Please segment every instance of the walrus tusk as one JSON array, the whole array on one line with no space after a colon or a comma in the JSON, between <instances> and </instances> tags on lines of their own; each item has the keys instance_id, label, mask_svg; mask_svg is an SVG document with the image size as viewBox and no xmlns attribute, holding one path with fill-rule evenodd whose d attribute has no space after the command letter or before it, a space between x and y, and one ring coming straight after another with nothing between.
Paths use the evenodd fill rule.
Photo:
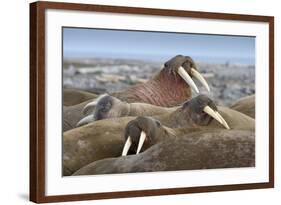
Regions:
<instances>
[{"instance_id":1,"label":"walrus tusk","mask_svg":"<svg viewBox=\"0 0 281 205\"><path fill-rule=\"evenodd\" d=\"M137 150L136 154L140 154L139 153L143 145L146 138L146 133L143 131L142 130L140 137Z\"/></svg>"},{"instance_id":2,"label":"walrus tusk","mask_svg":"<svg viewBox=\"0 0 281 205\"><path fill-rule=\"evenodd\" d=\"M89 110L94 108L96 106L97 102L97 100L95 100L85 105L85 107L84 107L82 112L84 115L88 113Z\"/></svg>"},{"instance_id":3,"label":"walrus tusk","mask_svg":"<svg viewBox=\"0 0 281 205\"><path fill-rule=\"evenodd\" d=\"M203 110L204 110L204 112L208 114L215 119L221 124L223 124L222 120L221 119L213 109L208 106L205 106Z\"/></svg>"},{"instance_id":4,"label":"walrus tusk","mask_svg":"<svg viewBox=\"0 0 281 205\"><path fill-rule=\"evenodd\" d=\"M224 119L218 112L213 110L213 109L208 106L205 106L203 110L205 111L203 112L205 112L215 119L227 129L230 129L228 125Z\"/></svg>"},{"instance_id":5,"label":"walrus tusk","mask_svg":"<svg viewBox=\"0 0 281 205\"><path fill-rule=\"evenodd\" d=\"M183 67L179 67L177 73L178 71L178 73L185 81L188 85L194 89L196 93L199 93L199 91L197 87L192 79L189 74L185 71Z\"/></svg>"},{"instance_id":6,"label":"walrus tusk","mask_svg":"<svg viewBox=\"0 0 281 205\"><path fill-rule=\"evenodd\" d=\"M76 127L78 127L89 123L94 121L92 113L91 115L89 115L83 118L77 123Z\"/></svg>"},{"instance_id":7,"label":"walrus tusk","mask_svg":"<svg viewBox=\"0 0 281 205\"><path fill-rule=\"evenodd\" d=\"M230 129L230 128L225 120L220 114L220 113L216 111L215 113L219 116L223 124L226 128L226 129Z\"/></svg>"},{"instance_id":8,"label":"walrus tusk","mask_svg":"<svg viewBox=\"0 0 281 205\"><path fill-rule=\"evenodd\" d=\"M131 138L129 135L128 137L125 144L122 152L122 156L126 156L131 146L132 142Z\"/></svg>"},{"instance_id":9,"label":"walrus tusk","mask_svg":"<svg viewBox=\"0 0 281 205\"><path fill-rule=\"evenodd\" d=\"M196 69L192 68L191 67L191 72L192 76L193 76L200 81L207 90L209 93L210 91L210 89L207 82L204 78Z\"/></svg>"}]
</instances>

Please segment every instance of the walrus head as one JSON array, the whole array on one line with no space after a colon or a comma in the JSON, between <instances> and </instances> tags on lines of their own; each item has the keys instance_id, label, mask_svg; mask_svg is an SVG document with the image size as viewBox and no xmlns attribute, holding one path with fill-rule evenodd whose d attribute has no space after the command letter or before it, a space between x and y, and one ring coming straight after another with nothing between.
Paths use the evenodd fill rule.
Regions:
<instances>
[{"instance_id":1,"label":"walrus head","mask_svg":"<svg viewBox=\"0 0 281 205\"><path fill-rule=\"evenodd\" d=\"M229 129L228 125L221 115L219 114L218 109L214 102L209 98L205 95L198 95L198 96L186 102L180 107L178 112L181 113L178 118L184 122L187 120L189 121L185 123L190 123L195 124L199 126L206 126L214 119L216 120L226 128Z\"/></svg>"},{"instance_id":2,"label":"walrus head","mask_svg":"<svg viewBox=\"0 0 281 205\"><path fill-rule=\"evenodd\" d=\"M84 114L89 113L89 111L93 112L91 113L82 119L77 123L77 126L81 126L89 123L95 121L109 118L113 118L125 116L127 115L129 104L120 100L119 99L114 97L107 94L103 94L105 95L102 95L97 99L92 102L91 102L84 106L83 112Z\"/></svg>"},{"instance_id":3,"label":"walrus head","mask_svg":"<svg viewBox=\"0 0 281 205\"><path fill-rule=\"evenodd\" d=\"M171 74L176 77L178 78L179 76L197 93L199 93L199 90L193 80L192 77L196 78L199 82L201 82L203 86L208 90L206 91L210 91L208 84L204 78L198 71L197 66L191 57L188 56L178 55L167 61L164 65L164 69L160 72Z\"/></svg>"},{"instance_id":4,"label":"walrus head","mask_svg":"<svg viewBox=\"0 0 281 205\"><path fill-rule=\"evenodd\" d=\"M125 129L125 144L123 149L122 156L126 156L130 149L135 151L137 155L142 149L146 149L151 146L164 139L174 137L176 136L174 130L164 126L158 121L150 117L138 117L134 120L130 121L127 125ZM215 104L206 95L200 95L195 98L185 103L180 109L180 116L184 116L184 121L187 127L189 127L192 129L200 128L200 126L206 126L214 119L224 126L226 129L230 129L227 123L219 113Z\"/></svg>"},{"instance_id":5,"label":"walrus head","mask_svg":"<svg viewBox=\"0 0 281 205\"><path fill-rule=\"evenodd\" d=\"M146 149L161 140L167 137L171 137L173 134L173 132L163 126L162 126L161 122L150 117L137 117L137 118L129 122L126 127L124 133L125 143L122 155L123 156L127 155L128 151L130 150L134 150L134 152L138 154L141 150L142 149Z\"/></svg>"}]
</instances>

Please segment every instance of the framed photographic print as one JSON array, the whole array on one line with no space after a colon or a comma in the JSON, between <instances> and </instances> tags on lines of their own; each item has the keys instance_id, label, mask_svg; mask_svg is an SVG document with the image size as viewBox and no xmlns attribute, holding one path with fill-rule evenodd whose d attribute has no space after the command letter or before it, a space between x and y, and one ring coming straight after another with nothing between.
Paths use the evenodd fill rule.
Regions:
<instances>
[{"instance_id":1,"label":"framed photographic print","mask_svg":"<svg viewBox=\"0 0 281 205\"><path fill-rule=\"evenodd\" d=\"M30 4L30 200L38 203L81 200L193 193L216 191L269 188L274 187L274 17L234 14L173 10L49 2L36 2Z\"/></svg>"}]
</instances>

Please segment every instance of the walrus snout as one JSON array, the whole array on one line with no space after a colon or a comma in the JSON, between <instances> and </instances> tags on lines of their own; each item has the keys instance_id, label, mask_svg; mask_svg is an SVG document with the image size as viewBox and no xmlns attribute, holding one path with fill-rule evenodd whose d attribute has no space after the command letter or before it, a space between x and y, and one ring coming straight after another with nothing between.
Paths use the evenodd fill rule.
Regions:
<instances>
[{"instance_id":1,"label":"walrus snout","mask_svg":"<svg viewBox=\"0 0 281 205\"><path fill-rule=\"evenodd\" d=\"M188 74L191 75L191 68L195 68L197 71L197 67L195 63L191 57L187 56L179 55L177 55L175 56L166 62L164 63L165 69L168 69L171 73L176 74L177 72L179 67L183 67Z\"/></svg>"},{"instance_id":2,"label":"walrus snout","mask_svg":"<svg viewBox=\"0 0 281 205\"><path fill-rule=\"evenodd\" d=\"M113 105L113 100L111 96L107 94L103 94L96 99L90 102L85 105L82 111L83 114L89 114L80 120L76 125L76 127L82 126L91 122L98 120L104 119L108 118L106 116Z\"/></svg>"},{"instance_id":3,"label":"walrus snout","mask_svg":"<svg viewBox=\"0 0 281 205\"><path fill-rule=\"evenodd\" d=\"M80 120L77 124L77 126L79 126L87 124L94 121L106 119L111 118L121 117L124 112L124 109L126 109L126 104L115 97L112 96L107 94L103 94L105 95L102 95L97 99L85 105L83 109L83 113L89 112L91 109L91 113Z\"/></svg>"},{"instance_id":4,"label":"walrus snout","mask_svg":"<svg viewBox=\"0 0 281 205\"><path fill-rule=\"evenodd\" d=\"M94 120L99 120L108 118L109 111L111 110L113 106L114 100L112 96L106 95L98 101L94 110L94 112L93 116Z\"/></svg>"},{"instance_id":5,"label":"walrus snout","mask_svg":"<svg viewBox=\"0 0 281 205\"><path fill-rule=\"evenodd\" d=\"M83 108L82 113L85 115L91 113L92 113L96 106L99 100L103 98L104 97L108 96L108 94L104 94L102 95L101 95L92 101L86 104Z\"/></svg>"},{"instance_id":6,"label":"walrus snout","mask_svg":"<svg viewBox=\"0 0 281 205\"><path fill-rule=\"evenodd\" d=\"M142 150L146 149L154 144L160 139L157 138L161 137L166 134L166 131L159 121L154 119L150 117L137 117L137 118L129 122L126 127L124 132L125 144L123 149L122 156L126 156L128 154L129 150L132 150L137 154Z\"/></svg>"},{"instance_id":7,"label":"walrus snout","mask_svg":"<svg viewBox=\"0 0 281 205\"><path fill-rule=\"evenodd\" d=\"M199 90L193 80L192 77L195 77L198 81L202 83L202 85L207 89L205 90L210 91L209 85L208 84L204 77L198 71L197 67L195 63L190 56L177 55L165 63L165 69L169 69L169 73L173 73L174 75L177 73L196 93L199 93Z\"/></svg>"}]
</instances>

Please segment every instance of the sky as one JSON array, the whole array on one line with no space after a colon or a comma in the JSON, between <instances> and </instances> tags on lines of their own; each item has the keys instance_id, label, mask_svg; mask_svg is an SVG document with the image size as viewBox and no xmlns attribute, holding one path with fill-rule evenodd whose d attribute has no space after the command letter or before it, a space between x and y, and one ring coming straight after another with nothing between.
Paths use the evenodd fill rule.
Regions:
<instances>
[{"instance_id":1,"label":"sky","mask_svg":"<svg viewBox=\"0 0 281 205\"><path fill-rule=\"evenodd\" d=\"M217 63L224 63L226 62L242 64L255 64L255 37L235 36L212 35L200 34L178 33L156 32L132 31L112 30L80 28L63 28L63 56L67 58L75 57L76 58L92 58L96 57L115 58L121 58L138 59L160 61L167 60L172 57L179 54L191 56L195 60Z\"/></svg>"}]
</instances>

